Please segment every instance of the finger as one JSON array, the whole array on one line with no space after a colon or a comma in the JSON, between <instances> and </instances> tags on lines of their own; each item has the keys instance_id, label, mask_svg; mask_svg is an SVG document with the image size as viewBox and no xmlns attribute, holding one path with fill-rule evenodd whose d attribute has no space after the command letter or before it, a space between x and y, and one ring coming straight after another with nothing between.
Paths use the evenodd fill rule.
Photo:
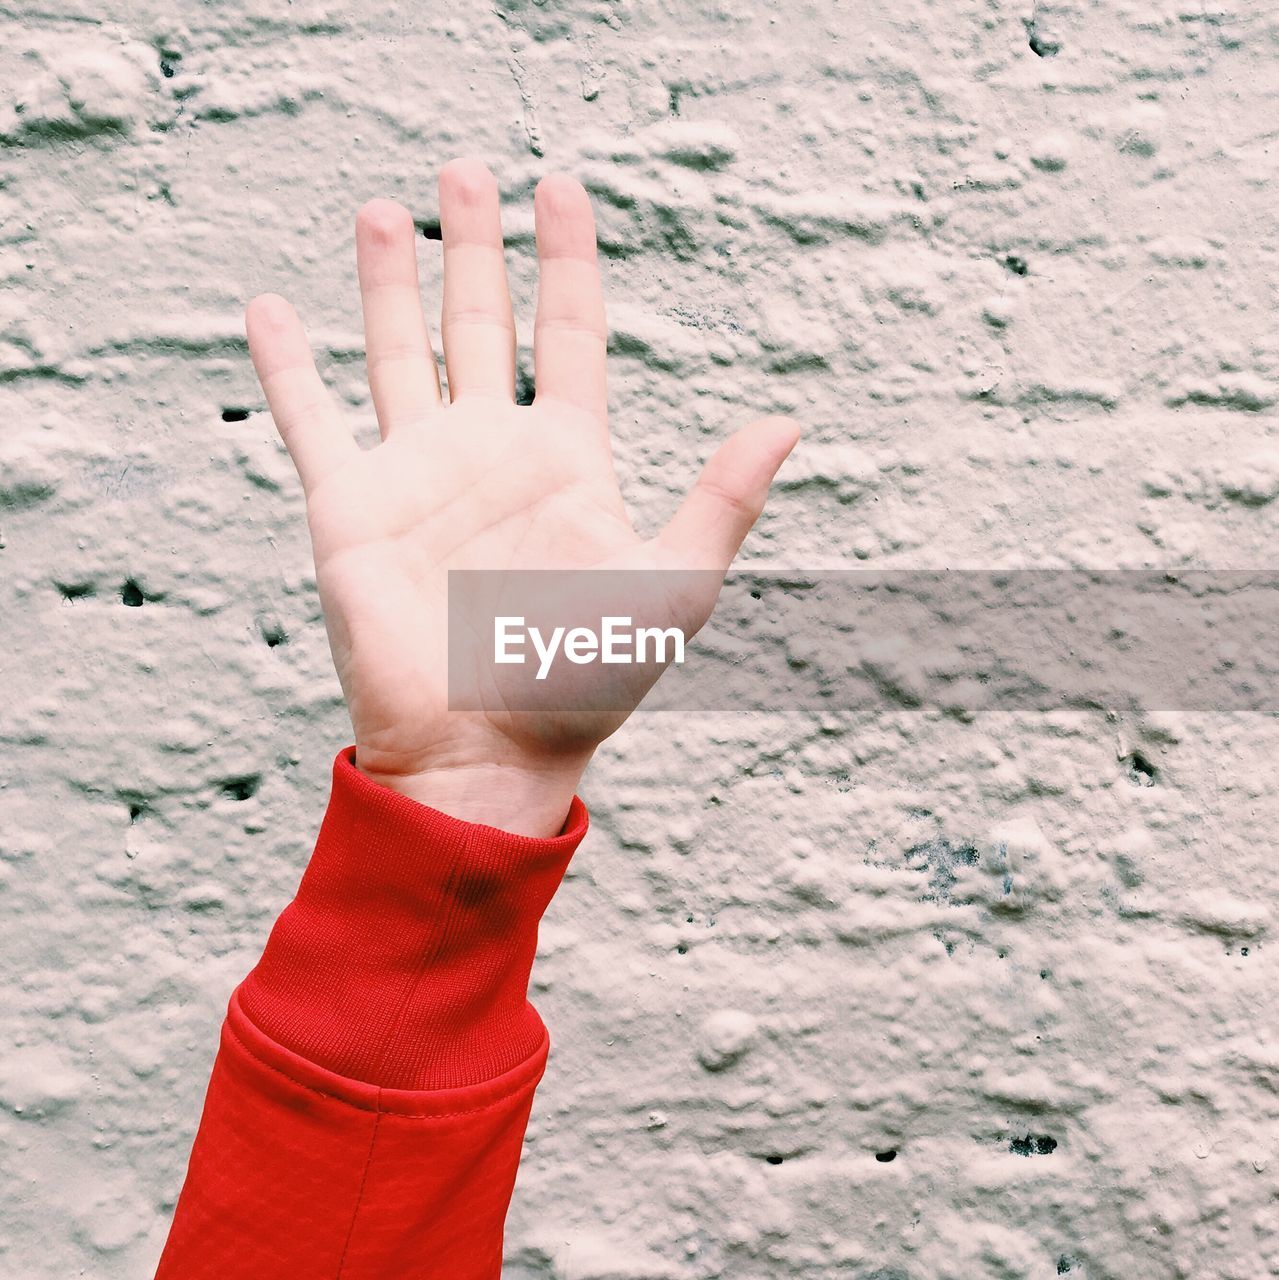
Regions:
<instances>
[{"instance_id":1,"label":"finger","mask_svg":"<svg viewBox=\"0 0 1279 1280\"><path fill-rule=\"evenodd\" d=\"M305 491L309 491L327 472L361 452L318 373L304 330L294 308L279 295L265 294L253 298L246 311L246 327L251 357L277 427L298 472Z\"/></svg>"},{"instance_id":2,"label":"finger","mask_svg":"<svg viewBox=\"0 0 1279 1280\"><path fill-rule=\"evenodd\" d=\"M496 395L514 401L515 353L515 329L506 276L497 183L487 167L478 160L466 158L449 161L439 172L440 215L444 262L442 332L450 399L473 393Z\"/></svg>"},{"instance_id":3,"label":"finger","mask_svg":"<svg viewBox=\"0 0 1279 1280\"><path fill-rule=\"evenodd\" d=\"M673 518L658 536L658 543L687 568L728 570L744 539L762 511L774 475L799 438L799 425L785 417L762 418L731 436L709 460Z\"/></svg>"},{"instance_id":4,"label":"finger","mask_svg":"<svg viewBox=\"0 0 1279 1280\"><path fill-rule=\"evenodd\" d=\"M595 226L589 197L579 182L565 174L552 174L540 180L534 195L535 227L539 260L539 287L534 339L536 398L568 402L606 419L607 415L606 356L607 331L597 252Z\"/></svg>"},{"instance_id":5,"label":"finger","mask_svg":"<svg viewBox=\"0 0 1279 1280\"><path fill-rule=\"evenodd\" d=\"M362 206L356 218L357 265L363 309L368 379L383 440L397 425L419 422L442 404L438 373L423 312L416 256L414 223L407 209L392 200L374 199Z\"/></svg>"}]
</instances>

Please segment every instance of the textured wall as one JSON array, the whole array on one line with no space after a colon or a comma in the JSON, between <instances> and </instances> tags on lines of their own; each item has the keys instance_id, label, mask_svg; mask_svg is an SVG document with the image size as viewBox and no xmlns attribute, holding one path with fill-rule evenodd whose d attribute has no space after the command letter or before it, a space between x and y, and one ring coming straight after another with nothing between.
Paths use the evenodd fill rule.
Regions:
<instances>
[{"instance_id":1,"label":"textured wall","mask_svg":"<svg viewBox=\"0 0 1279 1280\"><path fill-rule=\"evenodd\" d=\"M258 395L241 332L242 303L267 287L294 298L370 442L352 242L354 209L370 195L394 195L430 222L437 165L463 151L485 156L503 184L517 314L532 318L532 185L552 166L580 175L596 199L614 338L612 393L619 469L638 527L653 528L721 432L763 409L796 413L809 428L746 555L779 565L1258 566L1274 560L1279 489L1279 352L1275 316L1279 20L1272 6L1187 0L1073 4L534 0L434 5L22 1L4 10L0 60L0 589L4 642L0 671L0 1274L26 1280L148 1275L178 1191L225 1003L296 884L322 814L332 757L349 733L318 610L299 487ZM878 708L818 721L762 700L752 717L639 718L604 747L583 788L595 824L545 922L533 996L554 1037L507 1230L509 1280L1213 1278L1279 1276L1275 722L1236 714L981 714L967 722L886 699ZM423 241L424 281L438 307L438 245Z\"/></svg>"}]
</instances>

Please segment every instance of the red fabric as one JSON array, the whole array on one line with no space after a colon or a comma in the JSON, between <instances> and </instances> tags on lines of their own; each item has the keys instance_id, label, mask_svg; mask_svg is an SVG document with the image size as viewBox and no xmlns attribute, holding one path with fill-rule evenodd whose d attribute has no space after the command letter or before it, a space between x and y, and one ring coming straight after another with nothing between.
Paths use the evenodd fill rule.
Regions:
<instances>
[{"instance_id":1,"label":"red fabric","mask_svg":"<svg viewBox=\"0 0 1279 1280\"><path fill-rule=\"evenodd\" d=\"M550 1037L526 995L539 921L587 828L586 810L576 797L560 836L539 840L452 818L375 783L355 767L355 747L347 746L335 756L329 804L297 896L279 917L259 963L231 996L199 1128L156 1280L499 1280L502 1234L534 1091L545 1067Z\"/></svg>"}]
</instances>

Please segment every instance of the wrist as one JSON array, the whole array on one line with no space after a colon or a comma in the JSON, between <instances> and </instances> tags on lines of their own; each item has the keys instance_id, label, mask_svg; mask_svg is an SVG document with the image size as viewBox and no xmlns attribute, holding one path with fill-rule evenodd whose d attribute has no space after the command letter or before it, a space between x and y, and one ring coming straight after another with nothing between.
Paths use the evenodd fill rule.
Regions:
<instances>
[{"instance_id":1,"label":"wrist","mask_svg":"<svg viewBox=\"0 0 1279 1280\"><path fill-rule=\"evenodd\" d=\"M357 744L355 764L359 771L377 783L454 818L536 838L551 838L561 833L579 783L591 753L523 760L441 758L407 768Z\"/></svg>"}]
</instances>

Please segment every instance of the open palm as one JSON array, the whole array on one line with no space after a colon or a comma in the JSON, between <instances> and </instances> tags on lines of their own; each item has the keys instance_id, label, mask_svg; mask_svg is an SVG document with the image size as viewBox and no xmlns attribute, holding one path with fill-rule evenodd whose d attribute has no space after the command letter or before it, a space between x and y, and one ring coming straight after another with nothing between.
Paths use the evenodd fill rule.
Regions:
<instances>
[{"instance_id":1,"label":"open palm","mask_svg":"<svg viewBox=\"0 0 1279 1280\"><path fill-rule=\"evenodd\" d=\"M710 615L721 579L763 506L771 479L799 435L788 419L764 418L735 434L715 454L669 524L654 539L641 539L631 526L615 476L607 428L606 329L591 204L580 183L560 173L541 180L533 199L540 275L534 341L536 397L528 407L514 403L516 334L506 279L497 184L482 162L450 161L438 175L444 270L441 328L449 392L444 400L422 308L412 217L400 204L373 200L357 214L356 239L369 382L382 441L370 450L359 447L319 377L301 323L290 304L270 293L253 299L246 316L251 354L270 408L304 486L318 585L333 657L351 716L359 766L367 774L430 802L447 795L431 777L487 774L554 779L571 788L594 747L625 718L548 705L515 711L498 700L476 711L448 710L448 570L710 569L704 591L681 599L665 622L693 634ZM486 821L507 811L485 809Z\"/></svg>"}]
</instances>

